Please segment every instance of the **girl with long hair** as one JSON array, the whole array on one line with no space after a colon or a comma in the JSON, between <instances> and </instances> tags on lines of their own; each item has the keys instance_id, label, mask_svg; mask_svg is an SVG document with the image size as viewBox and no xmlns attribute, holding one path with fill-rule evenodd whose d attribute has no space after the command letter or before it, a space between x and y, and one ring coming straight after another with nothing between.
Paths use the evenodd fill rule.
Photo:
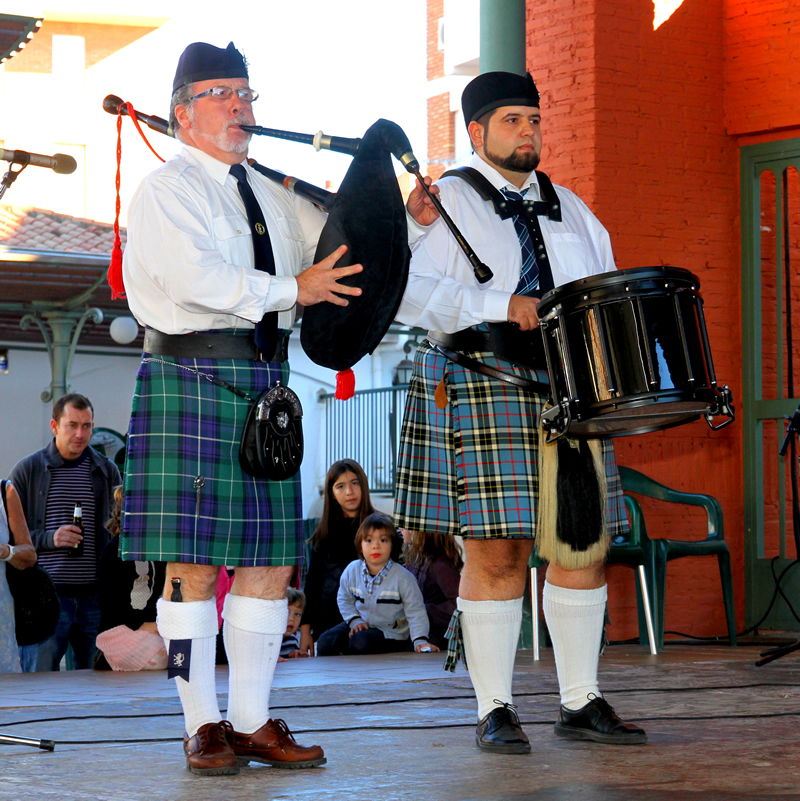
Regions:
<instances>
[{"instance_id":1,"label":"girl with long hair","mask_svg":"<svg viewBox=\"0 0 800 801\"><path fill-rule=\"evenodd\" d=\"M344 459L335 462L329 469L326 477L323 513L310 540L311 548L309 567L304 587L306 604L300 628L300 650L314 656L314 643L322 633L342 622L337 602L340 577L345 567L357 557L354 541L356 532L364 519L375 511L372 505L366 476L361 466L353 459Z\"/></svg>"}]
</instances>

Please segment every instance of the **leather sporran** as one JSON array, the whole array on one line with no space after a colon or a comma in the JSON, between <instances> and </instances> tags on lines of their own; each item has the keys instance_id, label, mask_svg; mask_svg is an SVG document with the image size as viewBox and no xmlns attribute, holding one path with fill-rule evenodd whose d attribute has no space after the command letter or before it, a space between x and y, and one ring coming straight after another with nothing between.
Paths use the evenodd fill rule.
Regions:
<instances>
[{"instance_id":1,"label":"leather sporran","mask_svg":"<svg viewBox=\"0 0 800 801\"><path fill-rule=\"evenodd\" d=\"M16 641L20 646L37 644L50 637L55 631L60 613L60 602L54 585L49 575L38 564L21 570L6 562L6 578L14 603ZM6 497L6 482L2 481L2 500L8 516ZM9 543L14 545L14 536L9 524Z\"/></svg>"},{"instance_id":2,"label":"leather sporran","mask_svg":"<svg viewBox=\"0 0 800 801\"><path fill-rule=\"evenodd\" d=\"M300 468L303 456L302 407L298 396L289 388L277 382L275 386L264 392L252 403L247 415L240 444L239 457L240 465L245 472L258 478L279 481L294 477Z\"/></svg>"}]
</instances>

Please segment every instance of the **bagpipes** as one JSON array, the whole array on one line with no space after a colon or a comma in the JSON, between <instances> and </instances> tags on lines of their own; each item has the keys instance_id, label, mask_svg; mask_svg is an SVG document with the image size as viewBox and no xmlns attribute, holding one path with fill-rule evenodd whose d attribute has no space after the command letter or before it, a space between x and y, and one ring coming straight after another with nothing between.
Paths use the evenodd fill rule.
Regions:
<instances>
[{"instance_id":1,"label":"bagpipes","mask_svg":"<svg viewBox=\"0 0 800 801\"><path fill-rule=\"evenodd\" d=\"M329 136L320 132L313 135L247 125L239 126L252 134L280 138L351 155L353 160L336 194L251 161L252 167L290 191L324 209L329 214L317 246L315 262L322 260L342 244L349 248L336 266L363 265L364 272L341 280L343 284L361 286L362 295L350 298L348 307L325 303L305 308L301 330L301 346L313 362L346 375L357 361L377 347L394 319L407 282L410 257L405 209L391 160L392 155L417 178L473 268L477 282L484 283L492 279L492 272L477 256L420 174L420 166L401 127L389 120L377 120L360 139ZM542 431L540 453L540 480L537 546L541 556L571 570L601 561L609 543L605 517L607 488L600 441L562 437L553 442ZM109 94L102 105L109 114L129 117L160 133L173 136L167 120L139 112L118 97Z\"/></svg>"}]
</instances>

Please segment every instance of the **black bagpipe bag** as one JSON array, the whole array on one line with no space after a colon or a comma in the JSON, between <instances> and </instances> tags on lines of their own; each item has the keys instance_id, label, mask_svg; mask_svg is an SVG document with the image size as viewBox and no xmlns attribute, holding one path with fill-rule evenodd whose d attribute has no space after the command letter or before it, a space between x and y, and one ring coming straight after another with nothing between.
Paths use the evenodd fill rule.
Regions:
<instances>
[{"instance_id":1,"label":"black bagpipe bag","mask_svg":"<svg viewBox=\"0 0 800 801\"><path fill-rule=\"evenodd\" d=\"M359 297L348 297L349 306L343 307L328 303L319 303L304 310L301 328L301 346L314 363L339 371L347 370L378 345L386 333L398 309L407 280L410 257L405 207L393 167L391 149L399 129L396 124L386 120L378 120L366 132L338 191L328 207L329 217L321 233L315 256L316 264L344 243L349 249L337 262L336 267L363 264L363 272L343 279L340 283L363 288Z\"/></svg>"}]
</instances>

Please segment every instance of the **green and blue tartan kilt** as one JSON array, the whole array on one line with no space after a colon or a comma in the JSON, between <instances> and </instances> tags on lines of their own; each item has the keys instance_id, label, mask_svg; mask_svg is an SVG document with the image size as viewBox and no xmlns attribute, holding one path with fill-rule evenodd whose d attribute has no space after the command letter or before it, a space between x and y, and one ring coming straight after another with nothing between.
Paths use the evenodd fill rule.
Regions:
<instances>
[{"instance_id":1,"label":"green and blue tartan kilt","mask_svg":"<svg viewBox=\"0 0 800 801\"><path fill-rule=\"evenodd\" d=\"M300 476L278 482L255 478L242 471L238 459L239 442L250 402L178 365L211 374L255 397L279 380L286 385L289 371L286 363L265 363L241 359L214 360L144 355L136 380L127 445L124 485L124 513L120 552L123 559L168 561L233 566L282 566L302 563L303 533Z\"/></svg>"},{"instance_id":2,"label":"green and blue tartan kilt","mask_svg":"<svg viewBox=\"0 0 800 801\"><path fill-rule=\"evenodd\" d=\"M536 530L536 502L539 486L539 419L547 397L474 372L448 360L424 341L417 350L406 403L397 467L395 516L399 527L426 532L436 531L474 539L533 538ZM612 538L628 530L628 523L612 443L606 439L602 444L608 488L607 528ZM502 370L530 379L547 382L547 374L516 366L489 353L472 352L467 355ZM437 408L433 394L443 377L449 403L445 409Z\"/></svg>"}]
</instances>

